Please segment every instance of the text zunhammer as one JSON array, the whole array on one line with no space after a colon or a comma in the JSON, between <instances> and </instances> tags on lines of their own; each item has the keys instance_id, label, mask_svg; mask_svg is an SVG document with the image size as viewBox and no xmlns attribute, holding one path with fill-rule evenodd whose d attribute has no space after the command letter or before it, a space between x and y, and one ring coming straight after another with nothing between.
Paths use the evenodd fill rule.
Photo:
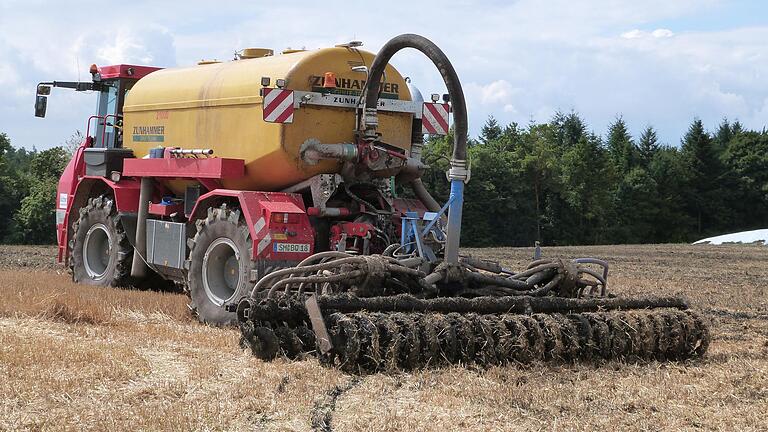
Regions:
<instances>
[{"instance_id":1,"label":"text zunhammer","mask_svg":"<svg viewBox=\"0 0 768 432\"><path fill-rule=\"evenodd\" d=\"M164 125L159 125L157 126L134 126L133 131L133 135L164 135Z\"/></svg>"}]
</instances>

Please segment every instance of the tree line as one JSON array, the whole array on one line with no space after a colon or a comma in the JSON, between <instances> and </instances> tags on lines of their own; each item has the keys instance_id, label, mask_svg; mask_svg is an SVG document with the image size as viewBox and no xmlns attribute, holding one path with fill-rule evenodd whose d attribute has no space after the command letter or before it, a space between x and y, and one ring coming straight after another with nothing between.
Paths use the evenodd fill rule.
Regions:
<instances>
[{"instance_id":1,"label":"tree line","mask_svg":"<svg viewBox=\"0 0 768 432\"><path fill-rule=\"evenodd\" d=\"M55 225L55 199L58 180L70 157L69 153L63 145L42 151L34 149L30 151L23 148L14 148L5 133L0 133L0 243L29 244L51 244L56 242Z\"/></svg>"},{"instance_id":2,"label":"tree line","mask_svg":"<svg viewBox=\"0 0 768 432\"><path fill-rule=\"evenodd\" d=\"M514 123L502 127L492 116L487 120L478 138L470 140L471 181L466 185L464 216L462 224L462 244L470 246L530 246L536 241L551 245L691 242L712 235L768 227L768 132L746 130L740 122L724 119L713 132L708 132L700 119L693 119L678 147L662 144L652 126L646 127L638 137L631 136L624 118L616 117L604 137L595 134L577 113L557 113L548 123L531 123L524 127ZM445 178L453 136L427 140L424 153L430 166L424 178L429 189L443 202L449 197Z\"/></svg>"},{"instance_id":3,"label":"tree line","mask_svg":"<svg viewBox=\"0 0 768 432\"><path fill-rule=\"evenodd\" d=\"M466 187L461 244L469 246L530 246L536 241L550 245L690 242L707 236L768 226L768 132L747 130L737 121L723 120L713 132L708 132L699 118L692 121L678 147L660 143L655 129L648 125L638 137L632 137L623 118L619 117L613 121L604 137L594 134L576 112L557 114L547 123L531 123L524 127L514 123L502 126L492 117L488 118L476 139L470 140L471 179ZM42 151L13 147L6 134L0 133L0 243L55 243L55 198L57 182L73 150L83 138L77 132L61 146ZM445 202L449 196L446 178L453 136L441 137L432 137L425 142L424 157L429 166L422 179L438 201Z\"/></svg>"}]
</instances>

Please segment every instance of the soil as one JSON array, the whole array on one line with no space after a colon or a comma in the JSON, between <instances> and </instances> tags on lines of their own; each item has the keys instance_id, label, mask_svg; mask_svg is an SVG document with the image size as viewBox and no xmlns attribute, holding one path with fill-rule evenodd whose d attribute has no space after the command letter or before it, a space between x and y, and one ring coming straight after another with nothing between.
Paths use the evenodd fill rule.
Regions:
<instances>
[{"instance_id":1,"label":"soil","mask_svg":"<svg viewBox=\"0 0 768 432\"><path fill-rule=\"evenodd\" d=\"M22 269L34 271L47 270L66 270L60 265L56 263L57 246L29 246L7 245L0 245L0 269Z\"/></svg>"},{"instance_id":2,"label":"soil","mask_svg":"<svg viewBox=\"0 0 768 432\"><path fill-rule=\"evenodd\" d=\"M609 291L624 295L684 295L695 310L711 321L712 341L704 358L682 361L541 362L490 367L448 366L406 373L372 374L356 378L336 368L323 367L317 359L261 361L239 346L239 329L204 326L189 318L185 295L75 285L64 269L54 265L55 247L0 246L0 430L332 430L336 431L557 430L766 430L765 414L768 410L768 247L740 245L715 246L649 245L544 248L545 257L595 256L610 261ZM501 260L506 267L520 269L531 259L532 247L465 250L482 257ZM530 347L536 355L548 347ZM559 350L572 349L567 339Z\"/></svg>"}]
</instances>

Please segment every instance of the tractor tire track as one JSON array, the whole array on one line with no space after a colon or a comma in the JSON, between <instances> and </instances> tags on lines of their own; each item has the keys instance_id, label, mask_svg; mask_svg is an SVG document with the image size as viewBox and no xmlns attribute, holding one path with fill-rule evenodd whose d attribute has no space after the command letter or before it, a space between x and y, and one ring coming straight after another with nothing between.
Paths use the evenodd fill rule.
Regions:
<instances>
[{"instance_id":1,"label":"tractor tire track","mask_svg":"<svg viewBox=\"0 0 768 432\"><path fill-rule=\"evenodd\" d=\"M316 402L312 411L311 420L311 426L313 431L322 432L332 432L332 415L335 410L338 399L341 395L362 383L362 377L351 377L349 381L344 386L335 386L331 389L327 391L324 397Z\"/></svg>"}]
</instances>

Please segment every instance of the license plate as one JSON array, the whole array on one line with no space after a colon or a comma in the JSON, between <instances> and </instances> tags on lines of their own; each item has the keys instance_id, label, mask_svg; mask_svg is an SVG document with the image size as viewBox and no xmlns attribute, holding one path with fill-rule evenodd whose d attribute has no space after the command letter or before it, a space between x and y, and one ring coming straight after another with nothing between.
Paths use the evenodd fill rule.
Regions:
<instances>
[{"instance_id":1,"label":"license plate","mask_svg":"<svg viewBox=\"0 0 768 432\"><path fill-rule=\"evenodd\" d=\"M283 253L310 253L310 244L279 243L274 243L274 252Z\"/></svg>"}]
</instances>

